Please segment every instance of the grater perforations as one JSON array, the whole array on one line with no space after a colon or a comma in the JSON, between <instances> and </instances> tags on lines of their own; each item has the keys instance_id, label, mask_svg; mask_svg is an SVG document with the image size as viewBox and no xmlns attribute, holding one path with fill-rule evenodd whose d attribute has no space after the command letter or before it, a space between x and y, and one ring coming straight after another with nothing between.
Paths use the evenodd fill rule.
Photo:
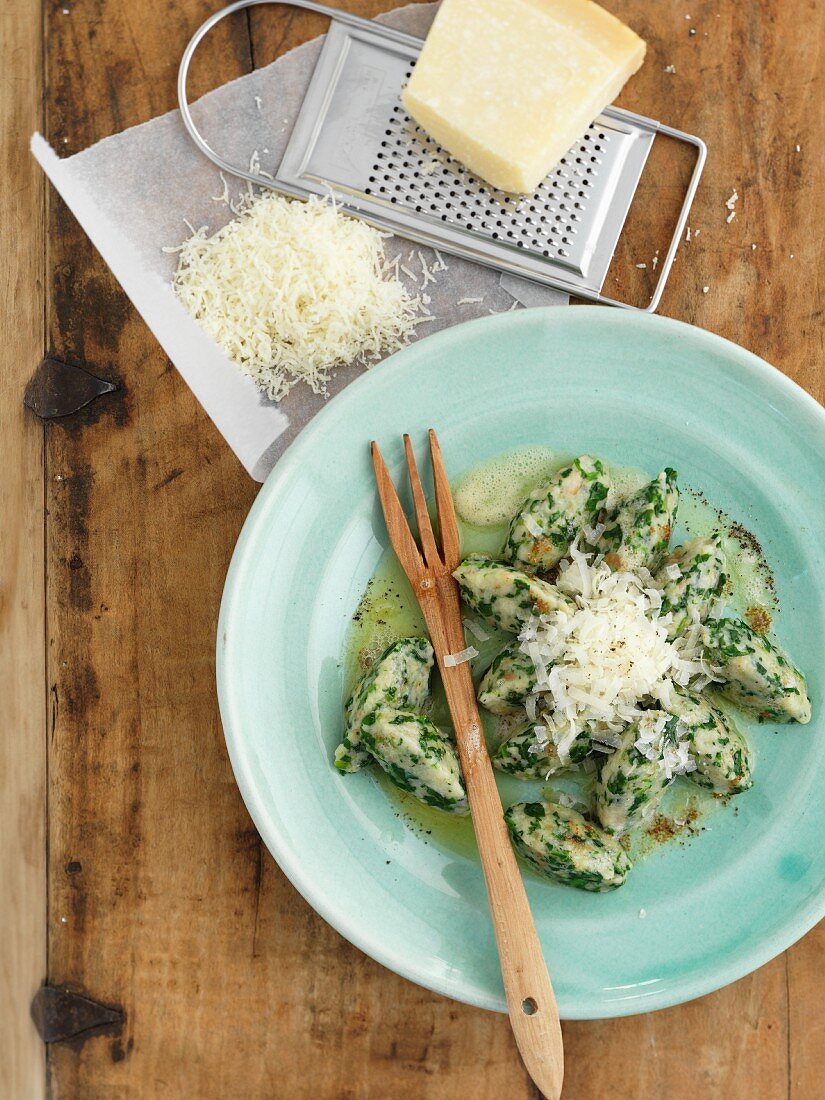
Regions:
<instances>
[{"instance_id":1,"label":"grater perforations","mask_svg":"<svg viewBox=\"0 0 825 1100\"><path fill-rule=\"evenodd\" d=\"M407 114L400 103L394 104L364 188L364 194L395 206L403 206L424 217L472 230L489 238L581 270L585 267L586 234L579 234L588 217L594 185L612 154L610 130L594 122L577 146L572 149L532 196L516 197L497 190L482 182L440 147ZM413 68L409 66L403 75L405 84Z\"/></svg>"}]
</instances>

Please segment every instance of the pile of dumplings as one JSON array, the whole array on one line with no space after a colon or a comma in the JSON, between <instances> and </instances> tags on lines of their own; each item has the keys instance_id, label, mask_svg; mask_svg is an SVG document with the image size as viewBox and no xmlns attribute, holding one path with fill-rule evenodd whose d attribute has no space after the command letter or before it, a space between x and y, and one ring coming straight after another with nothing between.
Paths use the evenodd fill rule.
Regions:
<instances>
[{"instance_id":1,"label":"pile of dumplings","mask_svg":"<svg viewBox=\"0 0 825 1100\"><path fill-rule=\"evenodd\" d=\"M761 721L807 723L812 715L804 677L777 642L722 605L730 587L725 555L719 538L695 538L670 550L679 499L676 472L667 468L632 496L613 505L609 471L600 460L583 454L534 490L513 518L499 559L472 554L455 571L464 603L491 626L514 635L493 659L477 689L481 707L518 725L493 754L494 767L521 779L545 779L558 772L584 767L597 774L589 815L550 801L517 802L504 812L515 848L535 870L554 881L594 892L620 887L632 866L623 839L647 819L676 776L640 748L652 722L661 738L687 743L691 762L686 779L722 795L737 795L752 786L750 751L747 742L720 700ZM570 597L554 583L558 568L574 546L584 546L595 561L603 561L613 572L642 573L660 594L669 641L700 623L705 662L714 670L712 690L677 689L666 711L657 703L622 731L608 753L587 723L577 729L562 754L552 740L537 744L535 713L539 672L520 634L539 617L569 608ZM333 761L341 772L353 772L374 761L396 785L424 803L452 814L468 814L467 797L453 740L426 715L434 653L427 638L413 637L394 642L358 684L345 705L345 734Z\"/></svg>"}]
</instances>

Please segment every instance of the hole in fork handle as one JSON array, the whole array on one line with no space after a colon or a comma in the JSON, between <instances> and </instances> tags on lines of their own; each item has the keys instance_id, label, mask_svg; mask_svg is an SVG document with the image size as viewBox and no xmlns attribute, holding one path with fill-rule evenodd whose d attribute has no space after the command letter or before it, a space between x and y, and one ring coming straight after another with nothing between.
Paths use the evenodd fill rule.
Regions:
<instances>
[{"instance_id":1,"label":"hole in fork handle","mask_svg":"<svg viewBox=\"0 0 825 1100\"><path fill-rule=\"evenodd\" d=\"M522 1010L525 1015L532 1016L538 1012L538 1006L536 1001L531 997L527 997L522 1003Z\"/></svg>"}]
</instances>

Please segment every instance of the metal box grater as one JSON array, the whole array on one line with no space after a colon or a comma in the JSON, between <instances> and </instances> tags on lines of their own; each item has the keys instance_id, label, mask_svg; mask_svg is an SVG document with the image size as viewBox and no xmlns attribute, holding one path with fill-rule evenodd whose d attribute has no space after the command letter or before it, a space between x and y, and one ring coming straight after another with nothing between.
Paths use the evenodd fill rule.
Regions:
<instances>
[{"instance_id":1,"label":"metal box grater","mask_svg":"<svg viewBox=\"0 0 825 1100\"><path fill-rule=\"evenodd\" d=\"M655 136L660 133L694 145L699 154L648 310L657 309L704 165L706 149L701 139L613 106L605 111L532 196L514 196L491 188L444 151L407 116L399 98L423 44L421 40L391 28L305 0L285 0L291 6L309 9L332 19L318 61L277 173L272 181L228 163L208 145L194 126L185 92L188 69L197 45L217 22L238 10L279 0L239 0L208 19L191 39L181 62L177 87L184 122L195 143L215 164L234 175L298 198L333 193L344 210L407 239L558 288L581 298L632 308L637 308L602 295L601 289Z\"/></svg>"}]
</instances>

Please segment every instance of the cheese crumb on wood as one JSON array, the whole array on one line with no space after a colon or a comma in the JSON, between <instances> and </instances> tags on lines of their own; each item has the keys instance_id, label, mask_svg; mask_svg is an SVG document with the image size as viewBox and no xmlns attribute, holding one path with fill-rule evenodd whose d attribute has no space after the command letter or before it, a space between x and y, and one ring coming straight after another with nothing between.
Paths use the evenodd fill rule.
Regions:
<instances>
[{"instance_id":1,"label":"cheese crumb on wood","mask_svg":"<svg viewBox=\"0 0 825 1100\"><path fill-rule=\"evenodd\" d=\"M515 193L530 193L584 134L592 121L618 94L627 79L641 67L645 52L644 40L591 0L443 0L402 98L406 109L428 134L469 169L495 187Z\"/></svg>"},{"instance_id":2,"label":"cheese crumb on wood","mask_svg":"<svg viewBox=\"0 0 825 1100\"><path fill-rule=\"evenodd\" d=\"M241 369L273 400L281 400L297 382L304 382L316 393L324 394L334 368L353 362L368 364L408 343L422 318L420 300L411 298L385 261L382 234L365 223L341 214L333 204L313 198L306 202L287 199L270 191L244 201L237 217L211 236L204 226L181 245L173 287L184 306Z\"/></svg>"}]
</instances>

